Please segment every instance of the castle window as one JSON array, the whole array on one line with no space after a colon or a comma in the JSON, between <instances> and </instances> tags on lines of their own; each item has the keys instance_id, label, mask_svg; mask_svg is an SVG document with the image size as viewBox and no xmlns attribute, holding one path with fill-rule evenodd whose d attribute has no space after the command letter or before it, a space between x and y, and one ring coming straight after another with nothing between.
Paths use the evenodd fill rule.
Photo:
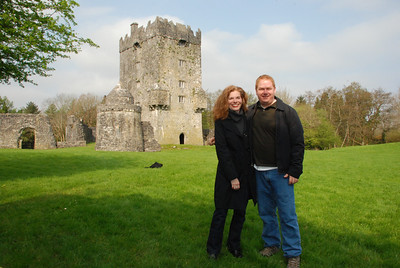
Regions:
<instances>
[{"instance_id":1,"label":"castle window","mask_svg":"<svg viewBox=\"0 0 400 268\"><path fill-rule=\"evenodd\" d=\"M178 45L181 46L187 46L187 41L182 39L178 41Z\"/></svg>"},{"instance_id":2,"label":"castle window","mask_svg":"<svg viewBox=\"0 0 400 268\"><path fill-rule=\"evenodd\" d=\"M183 60L179 60L179 67L183 67L185 65L185 61Z\"/></svg>"},{"instance_id":3,"label":"castle window","mask_svg":"<svg viewBox=\"0 0 400 268\"><path fill-rule=\"evenodd\" d=\"M179 96L179 103L184 103L184 96Z\"/></svg>"},{"instance_id":4,"label":"castle window","mask_svg":"<svg viewBox=\"0 0 400 268\"><path fill-rule=\"evenodd\" d=\"M181 80L179 82L179 87L181 88L185 88L185 81Z\"/></svg>"}]
</instances>

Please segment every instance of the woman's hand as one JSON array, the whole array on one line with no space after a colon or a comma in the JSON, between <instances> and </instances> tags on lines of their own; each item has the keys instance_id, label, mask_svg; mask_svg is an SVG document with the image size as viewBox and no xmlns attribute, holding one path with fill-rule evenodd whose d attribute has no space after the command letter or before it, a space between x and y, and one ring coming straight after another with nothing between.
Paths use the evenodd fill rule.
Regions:
<instances>
[{"instance_id":1,"label":"woman's hand","mask_svg":"<svg viewBox=\"0 0 400 268\"><path fill-rule=\"evenodd\" d=\"M238 179L238 178L233 179L235 180L231 180L231 185L233 190L239 190L240 188L240 183Z\"/></svg>"}]
</instances>

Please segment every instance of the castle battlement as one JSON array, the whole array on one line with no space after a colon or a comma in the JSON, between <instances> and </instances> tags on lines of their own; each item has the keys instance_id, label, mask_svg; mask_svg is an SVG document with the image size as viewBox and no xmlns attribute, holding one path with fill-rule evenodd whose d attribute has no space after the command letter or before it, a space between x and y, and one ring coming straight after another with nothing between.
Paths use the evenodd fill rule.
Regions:
<instances>
[{"instance_id":1,"label":"castle battlement","mask_svg":"<svg viewBox=\"0 0 400 268\"><path fill-rule=\"evenodd\" d=\"M157 36L161 36L169 38L175 40L179 42L183 42L197 45L201 45L201 32L199 28L195 35L190 26L186 26L182 24L178 23L174 24L174 22L163 18L157 17L154 22L149 21L146 27L138 27L138 23L131 23L131 32L130 36L126 35L125 37L120 39L120 52L124 51L135 46L140 46L144 42L148 40Z\"/></svg>"}]
</instances>

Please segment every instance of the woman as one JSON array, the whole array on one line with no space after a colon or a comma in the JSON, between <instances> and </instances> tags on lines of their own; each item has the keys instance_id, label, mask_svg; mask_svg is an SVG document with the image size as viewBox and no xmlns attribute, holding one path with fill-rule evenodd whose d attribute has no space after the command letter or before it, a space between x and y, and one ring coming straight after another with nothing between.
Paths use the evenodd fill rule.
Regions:
<instances>
[{"instance_id":1,"label":"woman","mask_svg":"<svg viewBox=\"0 0 400 268\"><path fill-rule=\"evenodd\" d=\"M223 232L228 209L234 209L229 232L227 243L228 250L234 257L241 258L242 254L240 243L240 237L245 218L246 207L249 199L253 199L254 204L256 203L255 192L256 186L254 177L252 173L248 139L247 135L248 131L246 121L247 102L248 96L242 88L231 85L226 88L218 98L213 109L213 113L215 124L215 143L218 162L214 193L215 209L212 220L207 245L207 251L210 258L216 259L221 250L223 237Z\"/></svg>"}]
</instances>

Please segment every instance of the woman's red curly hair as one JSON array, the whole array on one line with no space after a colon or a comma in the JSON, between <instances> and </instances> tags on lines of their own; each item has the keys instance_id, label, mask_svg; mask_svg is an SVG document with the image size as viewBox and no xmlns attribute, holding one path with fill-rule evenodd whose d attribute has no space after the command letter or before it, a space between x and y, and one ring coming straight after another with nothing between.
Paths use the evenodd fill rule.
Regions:
<instances>
[{"instance_id":1,"label":"woman's red curly hair","mask_svg":"<svg viewBox=\"0 0 400 268\"><path fill-rule=\"evenodd\" d=\"M218 120L219 119L225 119L228 117L229 109L228 99L231 92L236 91L240 93L242 100L242 106L241 108L244 112L247 111L247 106L248 96L246 92L240 87L232 85L226 87L221 94L217 99L213 109L213 117L214 121Z\"/></svg>"}]
</instances>

